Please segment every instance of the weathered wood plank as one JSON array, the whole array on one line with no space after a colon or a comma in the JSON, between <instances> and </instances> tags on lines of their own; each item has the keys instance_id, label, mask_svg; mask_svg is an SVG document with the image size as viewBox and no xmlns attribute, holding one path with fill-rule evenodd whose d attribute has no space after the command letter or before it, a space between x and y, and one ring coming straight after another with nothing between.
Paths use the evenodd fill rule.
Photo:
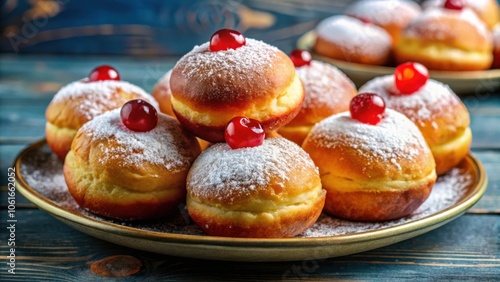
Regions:
<instances>
[{"instance_id":1,"label":"weathered wood plank","mask_svg":"<svg viewBox=\"0 0 500 282\"><path fill-rule=\"evenodd\" d=\"M223 262L173 257L134 250L102 241L72 229L39 210L21 210L16 214L19 220L16 226L16 257L17 275L5 276L10 281L24 281L28 278L32 281L109 281L90 273L90 262L114 255L131 255L142 261L143 269L138 273L125 281L163 280L174 281L200 279L204 281L243 281L291 279L310 279L319 281L336 278L350 280L399 279L413 279L417 277L424 280L432 279L457 280L488 280L500 277L500 254L498 233L500 222L498 215L466 215L434 231L409 240L386 247L354 255L336 258L292 262L258 263ZM0 248L2 257L7 256L9 251L5 243ZM6 235L2 233L3 243Z\"/></svg>"}]
</instances>

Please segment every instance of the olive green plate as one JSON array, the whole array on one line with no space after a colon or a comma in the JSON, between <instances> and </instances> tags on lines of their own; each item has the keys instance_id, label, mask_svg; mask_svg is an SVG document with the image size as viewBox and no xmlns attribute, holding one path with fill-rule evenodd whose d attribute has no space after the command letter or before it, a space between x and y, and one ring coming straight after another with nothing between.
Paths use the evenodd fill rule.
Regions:
<instances>
[{"instance_id":1,"label":"olive green plate","mask_svg":"<svg viewBox=\"0 0 500 282\"><path fill-rule=\"evenodd\" d=\"M25 149L17 158L15 165L18 173L17 188L24 196L40 208L66 224L89 235L117 244L137 249L169 255L205 259L243 261L286 261L310 259L319 259L346 255L365 251L388 245L423 234L441 226L459 217L479 200L485 191L487 184L487 178L481 163L470 153L456 170L460 172L460 178L450 175L446 176L447 188L461 186L463 190L449 206L431 213L423 213L420 218L381 223L358 223L332 218L327 215L322 215L321 219L324 229L330 222L341 221L344 229L356 224L371 230L331 236L315 237L307 237L307 232L298 237L277 239L255 239L216 237L204 235L185 215L182 205L177 220L164 219L162 224L156 222L124 223L98 217L78 207L67 191L62 173L62 163L50 151L44 139ZM168 226L172 232L161 231L162 226ZM467 179L467 184L461 183L461 179ZM180 232L175 231L179 224ZM444 194L448 197L456 197L452 195Z\"/></svg>"},{"instance_id":2,"label":"olive green plate","mask_svg":"<svg viewBox=\"0 0 500 282\"><path fill-rule=\"evenodd\" d=\"M430 77L449 85L456 94L480 94L489 93L500 87L500 69L493 69L482 71L430 71ZM300 37L297 43L297 48L311 51L314 59L326 62L336 66L341 70L359 87L375 77L394 73L394 67L368 65L349 62L330 58L316 54L312 50L316 39L316 35L314 31L310 31Z\"/></svg>"}]
</instances>

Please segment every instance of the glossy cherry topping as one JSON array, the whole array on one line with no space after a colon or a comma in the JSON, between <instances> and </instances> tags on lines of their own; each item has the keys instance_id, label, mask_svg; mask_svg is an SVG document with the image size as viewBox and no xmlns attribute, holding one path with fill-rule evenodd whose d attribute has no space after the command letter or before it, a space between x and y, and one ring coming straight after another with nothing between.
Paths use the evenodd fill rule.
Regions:
<instances>
[{"instance_id":1,"label":"glossy cherry topping","mask_svg":"<svg viewBox=\"0 0 500 282\"><path fill-rule=\"evenodd\" d=\"M350 108L351 117L363 123L375 125L382 119L385 108L385 103L382 97L376 94L370 93L361 93L353 98L350 103Z\"/></svg>"},{"instance_id":2,"label":"glossy cherry topping","mask_svg":"<svg viewBox=\"0 0 500 282\"><path fill-rule=\"evenodd\" d=\"M245 117L238 116L230 120L226 127L225 134L225 139L228 145L233 149L258 146L262 144L265 138L265 134L264 130L261 125L257 120Z\"/></svg>"},{"instance_id":3,"label":"glossy cherry topping","mask_svg":"<svg viewBox=\"0 0 500 282\"><path fill-rule=\"evenodd\" d=\"M419 63L411 62L400 64L400 65L396 67L394 75L395 77L395 84L401 95L402 94L408 95L415 92L425 85L429 77L429 73L426 67Z\"/></svg>"},{"instance_id":4,"label":"glossy cherry topping","mask_svg":"<svg viewBox=\"0 0 500 282\"><path fill-rule=\"evenodd\" d=\"M245 37L239 32L234 30L228 29L220 29L213 34L210 40L210 49L212 52L228 50L229 49L236 49L240 47L245 45L246 43Z\"/></svg>"},{"instance_id":5,"label":"glossy cherry topping","mask_svg":"<svg viewBox=\"0 0 500 282\"><path fill-rule=\"evenodd\" d=\"M461 0L446 0L444 4L444 8L452 10L459 10L459 11L463 9L464 5L463 1Z\"/></svg>"},{"instance_id":6,"label":"glossy cherry topping","mask_svg":"<svg viewBox=\"0 0 500 282\"><path fill-rule=\"evenodd\" d=\"M311 54L307 51L305 50L295 49L290 53L290 57L295 67L300 67L306 65L310 65L312 58Z\"/></svg>"},{"instance_id":7,"label":"glossy cherry topping","mask_svg":"<svg viewBox=\"0 0 500 282\"><path fill-rule=\"evenodd\" d=\"M93 69L89 75L89 81L94 81L113 80L120 80L120 78L119 74L116 69L108 65L102 65Z\"/></svg>"},{"instance_id":8,"label":"glossy cherry topping","mask_svg":"<svg viewBox=\"0 0 500 282\"><path fill-rule=\"evenodd\" d=\"M156 109L149 103L143 100L139 99L135 99L127 102L122 106L120 114L122 123L129 129L133 131L144 132L149 131L156 127L158 120L158 114Z\"/></svg>"}]
</instances>

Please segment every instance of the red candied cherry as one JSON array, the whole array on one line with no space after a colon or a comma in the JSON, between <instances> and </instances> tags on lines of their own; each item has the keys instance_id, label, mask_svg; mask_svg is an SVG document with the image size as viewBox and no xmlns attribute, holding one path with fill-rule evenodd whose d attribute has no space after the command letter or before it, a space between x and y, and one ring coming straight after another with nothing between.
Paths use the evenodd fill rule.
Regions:
<instances>
[{"instance_id":1,"label":"red candied cherry","mask_svg":"<svg viewBox=\"0 0 500 282\"><path fill-rule=\"evenodd\" d=\"M383 114L385 110L385 103L383 99L379 95L371 93L361 93L356 96L351 100L350 104L350 108L351 117L363 123L375 125L382 119Z\"/></svg>"},{"instance_id":2,"label":"red candied cherry","mask_svg":"<svg viewBox=\"0 0 500 282\"><path fill-rule=\"evenodd\" d=\"M238 116L230 120L226 127L225 134L225 139L228 145L233 149L258 146L262 144L265 138L265 134L264 130L261 125L257 120L245 117Z\"/></svg>"},{"instance_id":3,"label":"red candied cherry","mask_svg":"<svg viewBox=\"0 0 500 282\"><path fill-rule=\"evenodd\" d=\"M89 75L89 81L94 81L113 80L120 80L120 78L119 74L116 69L108 65L102 65L93 69Z\"/></svg>"},{"instance_id":4,"label":"red candied cherry","mask_svg":"<svg viewBox=\"0 0 500 282\"><path fill-rule=\"evenodd\" d=\"M210 40L210 49L212 52L228 50L229 49L236 49L246 44L246 40L244 36L239 32L234 30L228 29L220 29L213 34Z\"/></svg>"},{"instance_id":5,"label":"red candied cherry","mask_svg":"<svg viewBox=\"0 0 500 282\"><path fill-rule=\"evenodd\" d=\"M457 10L459 11L463 9L464 5L463 1L461 0L446 0L444 4L444 8L452 10Z\"/></svg>"},{"instance_id":6,"label":"red candied cherry","mask_svg":"<svg viewBox=\"0 0 500 282\"><path fill-rule=\"evenodd\" d=\"M409 62L398 65L396 68L394 74L395 78L395 84L400 93L408 95L415 92L425 85L429 77L429 73L426 67L421 64L413 62Z\"/></svg>"},{"instance_id":7,"label":"red candied cherry","mask_svg":"<svg viewBox=\"0 0 500 282\"><path fill-rule=\"evenodd\" d=\"M129 129L133 131L144 132L149 131L156 127L158 120L158 114L156 109L149 103L143 100L139 99L135 99L127 102L122 106L120 114L122 123Z\"/></svg>"},{"instance_id":8,"label":"red candied cherry","mask_svg":"<svg viewBox=\"0 0 500 282\"><path fill-rule=\"evenodd\" d=\"M295 67L300 67L306 65L310 65L312 58L311 54L307 51L306 50L302 50L296 49L297 50L293 50L290 54L290 57Z\"/></svg>"},{"instance_id":9,"label":"red candied cherry","mask_svg":"<svg viewBox=\"0 0 500 282\"><path fill-rule=\"evenodd\" d=\"M372 21L368 18L364 17L360 17L359 20L363 22L365 24L372 24Z\"/></svg>"}]
</instances>

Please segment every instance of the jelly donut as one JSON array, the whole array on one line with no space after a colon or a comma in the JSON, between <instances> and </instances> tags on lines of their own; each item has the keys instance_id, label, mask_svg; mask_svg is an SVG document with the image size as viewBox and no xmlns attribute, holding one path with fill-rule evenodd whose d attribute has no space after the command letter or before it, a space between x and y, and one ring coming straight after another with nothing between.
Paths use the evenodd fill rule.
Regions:
<instances>
[{"instance_id":1,"label":"jelly donut","mask_svg":"<svg viewBox=\"0 0 500 282\"><path fill-rule=\"evenodd\" d=\"M476 15L473 11L467 8L455 9L446 8L442 7L425 10L406 27L403 32L399 43L395 46L394 51L395 60L398 64L411 61L420 63L432 70L463 71L482 70L490 68L492 61L492 50L493 46L490 32L485 25Z\"/></svg>"},{"instance_id":2,"label":"jelly donut","mask_svg":"<svg viewBox=\"0 0 500 282\"><path fill-rule=\"evenodd\" d=\"M383 28L391 35L393 44L394 46L399 40L400 35L405 26L421 13L421 9L419 5L413 1L399 0L360 0L351 5L345 10L345 14L362 20L368 21Z\"/></svg>"},{"instance_id":3,"label":"jelly donut","mask_svg":"<svg viewBox=\"0 0 500 282\"><path fill-rule=\"evenodd\" d=\"M172 108L171 98L172 94L170 87L170 82L171 70L170 70L162 76L158 81L154 87L151 94L158 103L159 104L159 108L161 112L170 116L175 117Z\"/></svg>"},{"instance_id":4,"label":"jelly donut","mask_svg":"<svg viewBox=\"0 0 500 282\"><path fill-rule=\"evenodd\" d=\"M375 65L384 65L389 61L392 47L392 40L389 34L382 28L373 24L363 22L355 18L342 15L329 17L319 23L315 30L317 36L313 49L317 54L336 59L356 63Z\"/></svg>"},{"instance_id":5,"label":"jelly donut","mask_svg":"<svg viewBox=\"0 0 500 282\"><path fill-rule=\"evenodd\" d=\"M421 65L413 63L406 63L397 67L394 75L389 75L376 78L368 82L360 88L360 91L377 93L384 98L387 107L402 113L415 123L421 131L435 158L437 174L445 173L454 167L467 155L472 139L472 135L470 127L470 117L467 109L458 96L445 84L428 78L427 70Z\"/></svg>"},{"instance_id":6,"label":"jelly donut","mask_svg":"<svg viewBox=\"0 0 500 282\"><path fill-rule=\"evenodd\" d=\"M323 120L315 125L303 144L303 149L308 153L319 168L323 188L327 191L324 211L335 216L350 220L363 221L381 221L399 218L410 214L424 202L430 193L435 182L436 176L434 159L422 135L416 126L402 114L390 109L386 109L383 113L377 115L378 122L369 117L352 116L349 112L339 113ZM368 94L360 94L354 98L352 103ZM373 110L372 106L365 105L369 110ZM369 115L368 111L361 115Z\"/></svg>"},{"instance_id":7,"label":"jelly donut","mask_svg":"<svg viewBox=\"0 0 500 282\"><path fill-rule=\"evenodd\" d=\"M304 231L314 223L321 213L325 199L325 192L322 188L317 168L308 155L296 144L284 138L272 138L264 140L262 144L257 146L233 149L226 143L215 144L205 150L194 163L187 177L187 208L191 218L207 234L215 236L261 238L270 238L291 237Z\"/></svg>"},{"instance_id":8,"label":"jelly donut","mask_svg":"<svg viewBox=\"0 0 500 282\"><path fill-rule=\"evenodd\" d=\"M461 0L462 4L474 11L478 16L489 28L493 28L496 24L500 22L500 8L497 0ZM428 0L423 3L422 6L425 9L433 8L437 7L441 7L445 4L446 0ZM455 0L450 2L459 2Z\"/></svg>"},{"instance_id":9,"label":"jelly donut","mask_svg":"<svg viewBox=\"0 0 500 282\"><path fill-rule=\"evenodd\" d=\"M96 117L82 126L79 130L72 144L71 150L67 155L63 169L65 178L69 191L77 203L83 208L102 216L124 220L138 220L162 217L177 209L179 204L185 200L186 190L186 178L191 165L200 152L200 148L194 136L185 133L178 121L164 114L159 114L157 118L157 124L148 131L136 131L144 127L144 123L134 121L134 118L128 118L132 124L124 123L126 119L123 115L123 110L115 109ZM123 106L138 102L134 100ZM129 115L134 115L135 107Z\"/></svg>"},{"instance_id":10,"label":"jelly donut","mask_svg":"<svg viewBox=\"0 0 500 282\"><path fill-rule=\"evenodd\" d=\"M106 74L111 71L109 66L102 66L95 69L88 78L73 82L60 89L55 95L46 110L46 128L45 128L47 144L58 157L63 160L70 149L72 141L80 127L85 123L97 116L107 111L121 107L126 102L133 99L143 99L157 107L157 104L152 97L140 88L127 82L113 79Z\"/></svg>"},{"instance_id":11,"label":"jelly donut","mask_svg":"<svg viewBox=\"0 0 500 282\"><path fill-rule=\"evenodd\" d=\"M266 132L274 130L289 122L299 111L304 98L304 90L302 84L295 71L293 64L288 56L278 49L263 42L244 37L236 31L228 30L220 30L213 35L211 41L196 47L180 59L172 70L170 85L172 93L172 102L173 110L178 119L185 128L197 136L211 142L219 142L224 141L224 130L230 119L236 116L245 116L258 120L262 125Z\"/></svg>"},{"instance_id":12,"label":"jelly donut","mask_svg":"<svg viewBox=\"0 0 500 282\"><path fill-rule=\"evenodd\" d=\"M310 55L308 56L309 60L303 64L294 60L294 56L301 56L300 53L308 51L296 50L291 53L292 60L296 66L296 71L304 85L305 93L305 98L301 109L296 117L289 123L277 131L284 137L300 145L307 135L314 124L331 115L348 110L350 101L357 93L354 83L343 73L337 68L331 65L315 60L310 60Z\"/></svg>"}]
</instances>

